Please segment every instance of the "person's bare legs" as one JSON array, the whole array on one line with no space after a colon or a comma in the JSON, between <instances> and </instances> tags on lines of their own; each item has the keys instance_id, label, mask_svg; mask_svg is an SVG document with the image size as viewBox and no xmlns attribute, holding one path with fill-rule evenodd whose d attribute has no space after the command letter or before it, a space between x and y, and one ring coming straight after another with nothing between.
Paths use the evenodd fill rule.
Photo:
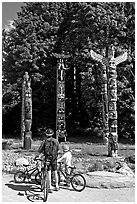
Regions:
<instances>
[{"instance_id":1,"label":"person's bare legs","mask_svg":"<svg viewBox=\"0 0 137 204\"><path fill-rule=\"evenodd\" d=\"M49 170L48 173L48 177L49 187L49 191L51 191L51 170Z\"/></svg>"},{"instance_id":2,"label":"person's bare legs","mask_svg":"<svg viewBox=\"0 0 137 204\"><path fill-rule=\"evenodd\" d=\"M58 176L57 171L58 170L54 171L55 179L55 189L58 190L59 190L58 180ZM49 170L48 173L49 187L49 192L53 191L52 190L51 179L51 170Z\"/></svg>"},{"instance_id":3,"label":"person's bare legs","mask_svg":"<svg viewBox=\"0 0 137 204\"><path fill-rule=\"evenodd\" d=\"M58 176L57 171L58 170L54 171L55 179L55 189L58 190L59 190L58 180Z\"/></svg>"},{"instance_id":4,"label":"person's bare legs","mask_svg":"<svg viewBox=\"0 0 137 204\"><path fill-rule=\"evenodd\" d=\"M59 188L58 175L57 171L58 170L54 171L55 181L55 191L57 191L61 188Z\"/></svg>"}]
</instances>

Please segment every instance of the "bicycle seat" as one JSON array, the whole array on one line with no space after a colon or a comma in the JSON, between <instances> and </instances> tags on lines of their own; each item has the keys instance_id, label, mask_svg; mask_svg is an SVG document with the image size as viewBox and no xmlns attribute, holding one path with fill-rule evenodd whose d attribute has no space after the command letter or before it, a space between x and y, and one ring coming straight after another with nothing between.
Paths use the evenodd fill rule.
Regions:
<instances>
[{"instance_id":1,"label":"bicycle seat","mask_svg":"<svg viewBox=\"0 0 137 204\"><path fill-rule=\"evenodd\" d=\"M61 164L65 163L63 161L58 161L57 163Z\"/></svg>"},{"instance_id":2,"label":"bicycle seat","mask_svg":"<svg viewBox=\"0 0 137 204\"><path fill-rule=\"evenodd\" d=\"M37 158L36 161L43 161L43 159Z\"/></svg>"},{"instance_id":3,"label":"bicycle seat","mask_svg":"<svg viewBox=\"0 0 137 204\"><path fill-rule=\"evenodd\" d=\"M23 164L24 168L25 167L31 166L28 164Z\"/></svg>"}]
</instances>

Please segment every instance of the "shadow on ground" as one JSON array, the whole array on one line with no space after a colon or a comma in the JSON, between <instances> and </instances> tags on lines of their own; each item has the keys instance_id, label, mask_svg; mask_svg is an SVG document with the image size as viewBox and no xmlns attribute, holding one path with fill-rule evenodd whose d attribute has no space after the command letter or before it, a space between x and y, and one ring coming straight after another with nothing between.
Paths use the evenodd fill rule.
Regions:
<instances>
[{"instance_id":1,"label":"shadow on ground","mask_svg":"<svg viewBox=\"0 0 137 204\"><path fill-rule=\"evenodd\" d=\"M29 201L34 202L43 202L43 192L41 190L40 186L36 185L36 183L32 181L31 183L24 183L18 184L14 183L14 181L12 180L10 181L8 181L10 182L4 185L7 186L9 188L10 188L15 191L18 191L18 194L16 195L21 196L26 196ZM60 189L62 189L71 191L75 191L74 190L66 187L62 185L61 184Z\"/></svg>"},{"instance_id":2,"label":"shadow on ground","mask_svg":"<svg viewBox=\"0 0 137 204\"><path fill-rule=\"evenodd\" d=\"M26 196L29 201L34 202L35 202L39 200L39 201L43 201L43 197L42 195L41 188L39 186L32 183L28 184L29 183L25 183L19 184L11 183L12 181L10 183L6 184L4 184L10 188L15 191L19 191L17 195L20 196Z\"/></svg>"}]
</instances>

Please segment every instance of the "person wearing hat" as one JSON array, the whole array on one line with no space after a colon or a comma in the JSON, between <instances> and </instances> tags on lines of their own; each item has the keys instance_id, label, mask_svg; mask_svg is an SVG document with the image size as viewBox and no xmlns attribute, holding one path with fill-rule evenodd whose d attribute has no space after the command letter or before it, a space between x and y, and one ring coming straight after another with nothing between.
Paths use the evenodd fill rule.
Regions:
<instances>
[{"instance_id":1,"label":"person wearing hat","mask_svg":"<svg viewBox=\"0 0 137 204\"><path fill-rule=\"evenodd\" d=\"M54 132L52 129L42 129L44 137L45 137L39 148L38 152L44 154L46 160L47 158L50 162L48 166L49 185L49 192L52 193L51 180L51 169L54 173L55 177L55 189L53 190L58 191L59 189L58 183L57 166L57 160L59 148L59 143L57 139L53 138Z\"/></svg>"},{"instance_id":2,"label":"person wearing hat","mask_svg":"<svg viewBox=\"0 0 137 204\"><path fill-rule=\"evenodd\" d=\"M64 144L62 147L64 153L61 158L60 158L56 161L59 162L63 161L63 162L65 166L65 171L66 175L69 174L70 174L70 170L69 166L71 166L72 154L68 145ZM69 186L69 184L66 185Z\"/></svg>"}]
</instances>

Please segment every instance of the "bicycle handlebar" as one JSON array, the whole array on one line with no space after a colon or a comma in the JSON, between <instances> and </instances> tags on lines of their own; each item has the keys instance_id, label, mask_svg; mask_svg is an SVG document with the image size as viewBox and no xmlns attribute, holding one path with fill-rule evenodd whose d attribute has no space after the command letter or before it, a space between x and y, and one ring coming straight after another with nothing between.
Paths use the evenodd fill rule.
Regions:
<instances>
[{"instance_id":1,"label":"bicycle handlebar","mask_svg":"<svg viewBox=\"0 0 137 204\"><path fill-rule=\"evenodd\" d=\"M33 159L36 161L43 161L43 159L42 159L37 156Z\"/></svg>"},{"instance_id":2,"label":"bicycle handlebar","mask_svg":"<svg viewBox=\"0 0 137 204\"><path fill-rule=\"evenodd\" d=\"M68 166L68 168L72 169L76 169L76 166ZM58 163L60 166L65 163L63 161L59 161Z\"/></svg>"},{"instance_id":3,"label":"bicycle handlebar","mask_svg":"<svg viewBox=\"0 0 137 204\"><path fill-rule=\"evenodd\" d=\"M57 160L57 163L61 164L65 163L61 161L58 162Z\"/></svg>"}]
</instances>

